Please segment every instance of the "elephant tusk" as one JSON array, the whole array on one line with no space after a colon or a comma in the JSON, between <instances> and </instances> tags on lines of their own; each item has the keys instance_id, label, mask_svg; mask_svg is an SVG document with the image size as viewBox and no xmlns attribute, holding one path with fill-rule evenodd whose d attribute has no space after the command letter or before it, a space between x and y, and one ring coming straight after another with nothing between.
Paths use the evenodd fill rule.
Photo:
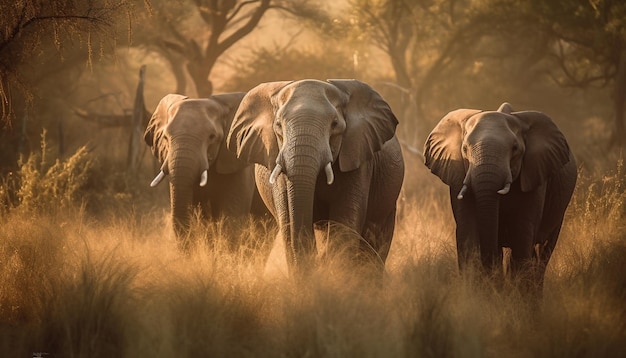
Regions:
<instances>
[{"instance_id":1,"label":"elephant tusk","mask_svg":"<svg viewBox=\"0 0 626 358\"><path fill-rule=\"evenodd\" d=\"M325 171L327 179L327 184L329 185L333 184L334 180L334 175L332 167L332 162L328 162L326 166L325 167Z\"/></svg>"},{"instance_id":2,"label":"elephant tusk","mask_svg":"<svg viewBox=\"0 0 626 358\"><path fill-rule=\"evenodd\" d=\"M498 194L504 195L509 193L511 184L508 181L501 190L497 191Z\"/></svg>"},{"instance_id":3,"label":"elephant tusk","mask_svg":"<svg viewBox=\"0 0 626 358\"><path fill-rule=\"evenodd\" d=\"M468 189L468 186L465 184L464 184L458 194L457 197L458 200L462 200L464 197L464 196Z\"/></svg>"},{"instance_id":4,"label":"elephant tusk","mask_svg":"<svg viewBox=\"0 0 626 358\"><path fill-rule=\"evenodd\" d=\"M202 172L199 185L202 187L206 186L208 179L208 173L206 169Z\"/></svg>"},{"instance_id":5,"label":"elephant tusk","mask_svg":"<svg viewBox=\"0 0 626 358\"><path fill-rule=\"evenodd\" d=\"M164 171L162 169L152 181L150 184L150 187L154 187L158 185L166 175Z\"/></svg>"},{"instance_id":6,"label":"elephant tusk","mask_svg":"<svg viewBox=\"0 0 626 358\"><path fill-rule=\"evenodd\" d=\"M271 174L269 178L269 182L270 184L274 184L275 183L278 176L282 171L282 167L281 165L277 163Z\"/></svg>"}]
</instances>

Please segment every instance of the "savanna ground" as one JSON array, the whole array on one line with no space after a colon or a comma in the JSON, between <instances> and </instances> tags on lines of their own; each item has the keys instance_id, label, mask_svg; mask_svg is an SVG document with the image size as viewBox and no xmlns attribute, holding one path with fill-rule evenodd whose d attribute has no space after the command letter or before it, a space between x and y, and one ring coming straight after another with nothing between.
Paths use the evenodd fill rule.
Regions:
<instances>
[{"instance_id":1,"label":"savanna ground","mask_svg":"<svg viewBox=\"0 0 626 358\"><path fill-rule=\"evenodd\" d=\"M581 172L576 192L568 210L561 236L547 273L544 298L538 308L512 287L499 288L474 274L460 276L457 270L453 223L445 187L418 160L407 153L407 170L393 245L387 263L384 287L378 288L358 277L342 257L332 257L300 283L287 278L273 255L268 266L265 261L274 233L272 226L247 225L239 234L224 232L219 224L196 228L200 244L189 256L179 253L168 222L166 188L152 197L110 192L116 184L140 193L148 190L145 179L138 184L126 177L105 176L86 151L80 151L64 162L48 163L37 155L21 164L20 180L4 179L1 192L4 205L0 221L0 357L30 357L40 353L53 357L201 357L205 356L366 357L430 356L435 357L594 357L626 355L626 228L625 224L626 174L619 157L595 172ZM225 242L233 235L245 243L239 250L228 250ZM210 236L216 244L202 244Z\"/></svg>"}]
</instances>

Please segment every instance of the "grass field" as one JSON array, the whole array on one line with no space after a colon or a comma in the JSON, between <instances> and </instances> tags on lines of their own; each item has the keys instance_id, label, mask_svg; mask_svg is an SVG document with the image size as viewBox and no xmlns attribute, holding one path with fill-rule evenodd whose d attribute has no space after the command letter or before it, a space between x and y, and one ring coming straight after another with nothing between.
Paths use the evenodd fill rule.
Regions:
<instances>
[{"instance_id":1,"label":"grass field","mask_svg":"<svg viewBox=\"0 0 626 358\"><path fill-rule=\"evenodd\" d=\"M94 217L82 205L44 206L38 210L23 205L3 211L0 222L0 357L30 357L43 352L49 357L281 357L607 357L626 356L626 177L621 161L600 173L582 173L558 244L547 273L544 300L538 308L512 287L500 288L472 273L461 277L457 271L453 222L444 185L420 167L408 171L394 241L388 260L384 285L381 289L359 279L340 256L317 268L308 279L298 283L285 277L282 259L274 253L266 265L266 259L273 236L272 227L249 226L240 234L222 232L218 222L200 235L217 239L216 245L199 245L188 257L178 252L169 226L166 205L120 210L118 206ZM225 242L232 234L247 243L238 251L227 250ZM46 192L55 204L59 197Z\"/></svg>"}]
</instances>

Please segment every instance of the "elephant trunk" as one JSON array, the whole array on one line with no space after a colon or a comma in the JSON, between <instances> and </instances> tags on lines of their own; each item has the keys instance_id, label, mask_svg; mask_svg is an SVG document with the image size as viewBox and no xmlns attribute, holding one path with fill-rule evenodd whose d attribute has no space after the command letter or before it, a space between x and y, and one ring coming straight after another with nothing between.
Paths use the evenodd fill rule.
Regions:
<instances>
[{"instance_id":1,"label":"elephant trunk","mask_svg":"<svg viewBox=\"0 0 626 358\"><path fill-rule=\"evenodd\" d=\"M194 192L198 190L201 184L206 184L203 173L206 168L198 158L197 150L180 146L172 145L171 155L169 159L170 179L170 201L173 226L176 235L180 242L184 247L190 228L193 207L197 204Z\"/></svg>"},{"instance_id":2,"label":"elephant trunk","mask_svg":"<svg viewBox=\"0 0 626 358\"><path fill-rule=\"evenodd\" d=\"M308 270L315 254L315 240L313 232L313 208L315 184L315 179L310 180L317 177L317 173L313 173L312 168L301 168L304 170L299 174L291 176L287 182L287 194L289 209L290 228L289 229L291 240L290 245L291 253L296 269L304 272Z\"/></svg>"},{"instance_id":3,"label":"elephant trunk","mask_svg":"<svg viewBox=\"0 0 626 358\"><path fill-rule=\"evenodd\" d=\"M482 265L488 272L492 272L502 261L501 252L499 244L499 213L500 195L497 191L502 188L503 179L498 166L491 164L483 164L477 166L473 169L471 181L471 186L476 202L476 215L479 238L480 254Z\"/></svg>"},{"instance_id":4,"label":"elephant trunk","mask_svg":"<svg viewBox=\"0 0 626 358\"><path fill-rule=\"evenodd\" d=\"M182 239L186 237L189 232L190 224L192 197L192 190L179 183L170 182L170 190L171 210L174 230L177 238Z\"/></svg>"},{"instance_id":5,"label":"elephant trunk","mask_svg":"<svg viewBox=\"0 0 626 358\"><path fill-rule=\"evenodd\" d=\"M320 173L332 159L330 155L330 149L327 140L325 146L323 140L324 136L319 128L308 126L305 128L299 128L285 145L281 156L284 160L284 168L287 179L287 196L289 208L290 239L287 243L290 248L295 268L301 272L307 271L310 266L315 255L315 240L313 230L313 210L315 189L318 177Z\"/></svg>"},{"instance_id":6,"label":"elephant trunk","mask_svg":"<svg viewBox=\"0 0 626 358\"><path fill-rule=\"evenodd\" d=\"M171 167L170 182L170 200L173 225L176 235L179 239L183 238L188 234L190 224L191 210L193 203L193 185L196 184L191 173L196 171L190 163L183 163L188 161L178 159L175 165Z\"/></svg>"}]
</instances>

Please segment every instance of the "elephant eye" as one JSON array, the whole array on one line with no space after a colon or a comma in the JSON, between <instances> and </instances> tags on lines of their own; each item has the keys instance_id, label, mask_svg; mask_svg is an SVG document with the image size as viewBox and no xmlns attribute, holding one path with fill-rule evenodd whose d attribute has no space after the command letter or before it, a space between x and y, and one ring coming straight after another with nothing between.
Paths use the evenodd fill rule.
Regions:
<instances>
[{"instance_id":1,"label":"elephant eye","mask_svg":"<svg viewBox=\"0 0 626 358\"><path fill-rule=\"evenodd\" d=\"M210 140L214 140L216 137L216 135L214 134L210 134L209 137Z\"/></svg>"},{"instance_id":2,"label":"elephant eye","mask_svg":"<svg viewBox=\"0 0 626 358\"><path fill-rule=\"evenodd\" d=\"M275 133L278 138L282 138L282 123L280 120L276 119L276 120L274 123L274 128L273 128Z\"/></svg>"},{"instance_id":3,"label":"elephant eye","mask_svg":"<svg viewBox=\"0 0 626 358\"><path fill-rule=\"evenodd\" d=\"M345 123L340 116L338 116L334 118L331 123L331 129L332 133L337 134L338 134L344 131L345 129Z\"/></svg>"},{"instance_id":4,"label":"elephant eye","mask_svg":"<svg viewBox=\"0 0 626 358\"><path fill-rule=\"evenodd\" d=\"M465 154L467 154L468 150L467 146L465 145L463 146L462 147L462 152Z\"/></svg>"}]
</instances>

